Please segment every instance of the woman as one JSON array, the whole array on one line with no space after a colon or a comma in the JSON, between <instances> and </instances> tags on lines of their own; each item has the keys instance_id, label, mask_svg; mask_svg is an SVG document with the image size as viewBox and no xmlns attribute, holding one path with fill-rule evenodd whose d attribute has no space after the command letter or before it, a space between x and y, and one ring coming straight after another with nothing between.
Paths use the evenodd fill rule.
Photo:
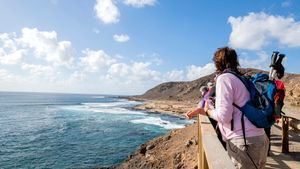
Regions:
<instances>
[{"instance_id":1,"label":"woman","mask_svg":"<svg viewBox=\"0 0 300 169\"><path fill-rule=\"evenodd\" d=\"M207 101L203 109L197 109L193 111L187 112L186 116L190 118L195 115L198 114L206 115L218 121L218 125L224 141L226 141L227 152L237 169L263 169L265 166L267 156L269 140L265 134L264 129L255 127L246 117L244 118L246 142L246 146L244 142L241 120L242 112L232 105L234 103L238 106L243 106L246 102L250 100L250 95L243 83L234 75L230 73L224 73L224 71L233 71L238 74L240 74L239 69L238 71L239 64L235 50L228 47L220 48L215 52L213 60L215 64L216 70L219 75L216 80L216 99L215 108Z\"/></svg>"},{"instance_id":2,"label":"woman","mask_svg":"<svg viewBox=\"0 0 300 169\"><path fill-rule=\"evenodd\" d=\"M207 86L202 86L200 89L202 99L199 101L198 106L200 108L204 108L205 104L205 102L208 98L208 94L210 94L208 92L209 90Z\"/></svg>"}]
</instances>

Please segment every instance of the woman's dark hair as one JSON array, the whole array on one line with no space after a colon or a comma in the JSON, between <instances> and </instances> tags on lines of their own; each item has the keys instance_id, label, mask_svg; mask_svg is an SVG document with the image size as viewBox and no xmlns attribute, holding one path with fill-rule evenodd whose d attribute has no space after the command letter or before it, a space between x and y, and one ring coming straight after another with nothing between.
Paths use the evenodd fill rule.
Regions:
<instances>
[{"instance_id":1,"label":"woman's dark hair","mask_svg":"<svg viewBox=\"0 0 300 169\"><path fill-rule=\"evenodd\" d=\"M240 73L238 69L240 65L239 64L238 58L235 50L231 48L227 47L222 47L224 48L218 48L216 52L214 54L213 60L215 64L216 70L218 73L222 73L224 70L229 69L232 71L237 72L235 73Z\"/></svg>"}]
</instances>

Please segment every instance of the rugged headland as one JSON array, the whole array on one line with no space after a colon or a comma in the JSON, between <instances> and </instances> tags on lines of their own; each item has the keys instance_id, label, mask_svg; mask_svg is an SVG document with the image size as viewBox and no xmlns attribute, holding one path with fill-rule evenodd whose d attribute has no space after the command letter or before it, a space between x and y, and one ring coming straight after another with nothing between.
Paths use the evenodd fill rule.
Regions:
<instances>
[{"instance_id":1,"label":"rugged headland","mask_svg":"<svg viewBox=\"0 0 300 169\"><path fill-rule=\"evenodd\" d=\"M195 123L182 129L173 130L164 136L158 137L143 144L121 164L119 166L113 167L118 169L129 168L183 168L192 169L197 167L197 125ZM204 85L213 80L215 75L213 74L188 82L169 82L161 84L149 90L145 94L132 97L129 99L145 101L144 104L137 106L136 109L173 114L181 116L188 110L194 107L199 99L199 88ZM282 80L285 82L286 88L285 112L293 112L293 116L300 117L300 74L288 74L288 72ZM299 137L296 137L292 143L292 149L297 152L300 152ZM250 74L265 72L257 69L243 69L240 71L244 74ZM300 160L297 154L293 154L291 158L293 160L299 161ZM280 135L280 130L276 130L277 135ZM296 132L296 136L300 134ZM277 148L280 147L280 142Z\"/></svg>"}]
</instances>

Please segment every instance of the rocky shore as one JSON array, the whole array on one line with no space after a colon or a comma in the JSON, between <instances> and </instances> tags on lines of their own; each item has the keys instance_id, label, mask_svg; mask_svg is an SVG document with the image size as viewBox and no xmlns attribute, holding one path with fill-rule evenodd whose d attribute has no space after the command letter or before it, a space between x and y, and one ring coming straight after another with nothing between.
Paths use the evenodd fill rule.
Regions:
<instances>
[{"instance_id":1,"label":"rocky shore","mask_svg":"<svg viewBox=\"0 0 300 169\"><path fill-rule=\"evenodd\" d=\"M149 100L147 101L146 101L142 104L135 107L134 108L134 109L139 110L145 110L149 112L157 112L174 115L181 117L185 115L183 114L192 108L196 106L196 104L195 102L187 101L175 101L169 100L171 101L161 100Z\"/></svg>"},{"instance_id":2,"label":"rocky shore","mask_svg":"<svg viewBox=\"0 0 300 169\"><path fill-rule=\"evenodd\" d=\"M197 126L198 125L194 124L181 129L174 130L163 136L154 139L143 144L119 166L115 167L117 169L123 169L154 168L158 168L165 169L169 168L176 169L184 168L189 169L197 169L197 144L198 144L196 136L197 134Z\"/></svg>"},{"instance_id":3,"label":"rocky shore","mask_svg":"<svg viewBox=\"0 0 300 169\"><path fill-rule=\"evenodd\" d=\"M143 168L150 169L154 168L155 169L161 168L162 169L197 169L197 147L198 143L197 136L197 122L182 129L173 130L163 136L151 140L143 144L121 164L111 168L118 169L138 169ZM272 154L269 158L268 166L277 165L277 161L281 161L281 163L292 168L300 164L299 154L300 150L300 133L297 129L291 128L290 131L292 138L290 138L290 149L292 153L288 155L280 153L281 149L280 137L281 135L280 123L272 128L272 134L275 139L272 144ZM191 102L155 100L150 101L148 100L143 104L135 107L135 109L166 113L183 117L182 113L196 105L195 103ZM288 107L286 111L298 109L294 107ZM298 112L292 111L295 113L300 113ZM266 168L272 168L271 166Z\"/></svg>"},{"instance_id":4,"label":"rocky shore","mask_svg":"<svg viewBox=\"0 0 300 169\"><path fill-rule=\"evenodd\" d=\"M111 168L124 169L152 168L175 169L190 169L197 168L197 125L195 123L184 128L171 131L165 135L149 141L143 144L121 164ZM139 96L130 97L129 99L133 100L144 101L144 103L135 107L134 109L141 110L145 110L149 112L154 112L165 113L184 117L184 113L194 107L195 107L199 98L199 87L208 83L215 75L209 75L190 82L174 82L164 83L151 89L144 94ZM269 157L268 160L267 168L273 168L268 166L282 165L284 164L290 168L300 165L299 161L300 145L300 139L299 130L291 128L291 135L293 136L290 141L290 149L295 151L287 156L279 153L281 146L280 142L281 132L280 124L278 124L272 128L272 137L276 138L276 141L272 142L273 156ZM300 119L300 75L292 74L287 74L283 80L286 84L287 92L286 105L284 111L290 116ZM264 71L253 69L243 69L242 71L248 74L259 73Z\"/></svg>"}]
</instances>

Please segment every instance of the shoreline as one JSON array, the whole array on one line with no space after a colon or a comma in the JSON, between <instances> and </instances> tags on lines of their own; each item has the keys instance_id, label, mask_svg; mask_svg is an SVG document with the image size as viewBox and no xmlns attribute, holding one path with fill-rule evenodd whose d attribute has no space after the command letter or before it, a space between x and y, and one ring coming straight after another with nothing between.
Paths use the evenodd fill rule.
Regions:
<instances>
[{"instance_id":1,"label":"shoreline","mask_svg":"<svg viewBox=\"0 0 300 169\"><path fill-rule=\"evenodd\" d=\"M114 169L131 168L197 168L197 147L198 143L197 136L197 125L195 119L192 124L185 125L182 129L172 129L167 133L149 140L142 144L120 163L108 168ZM146 111L149 113L155 113L165 115L175 116L179 118L186 119L182 113L187 109L191 109L192 103L172 101L160 100L151 100L131 99L125 98L132 101L137 101L142 102L142 104L135 106L130 109L140 111ZM174 109L176 111L171 111Z\"/></svg>"},{"instance_id":2,"label":"shoreline","mask_svg":"<svg viewBox=\"0 0 300 169\"><path fill-rule=\"evenodd\" d=\"M142 144L123 161L119 164L109 167L114 169L133 168L192 168L197 169L197 148L198 144L197 135L197 123L195 120L193 124L188 125L181 129L173 129L161 136L149 140ZM130 100L142 102L142 104L132 107L133 110L139 110L146 111L150 113L166 114L179 117L180 118L184 118L183 114L188 109L195 107L197 103L169 100L153 100L126 98ZM282 158L286 154L279 153L280 149L276 139L272 144L272 154L268 159L270 164L273 164L273 159ZM290 166L293 166L298 164L297 156L290 154L288 158L290 161L285 162ZM292 139L290 142L290 149L298 152L299 147L298 139ZM272 128L272 133L276 137L280 136L280 130L277 128L281 126L276 125L276 126ZM296 107L287 106L286 111Z\"/></svg>"},{"instance_id":3,"label":"shoreline","mask_svg":"<svg viewBox=\"0 0 300 169\"><path fill-rule=\"evenodd\" d=\"M136 101L142 102L142 104L137 105L132 108L134 110L139 110L156 113L165 114L171 115L183 118L185 118L184 114L188 111L196 106L196 103L195 103L188 101L183 102L182 100L181 102L170 100L133 100Z\"/></svg>"}]
</instances>

